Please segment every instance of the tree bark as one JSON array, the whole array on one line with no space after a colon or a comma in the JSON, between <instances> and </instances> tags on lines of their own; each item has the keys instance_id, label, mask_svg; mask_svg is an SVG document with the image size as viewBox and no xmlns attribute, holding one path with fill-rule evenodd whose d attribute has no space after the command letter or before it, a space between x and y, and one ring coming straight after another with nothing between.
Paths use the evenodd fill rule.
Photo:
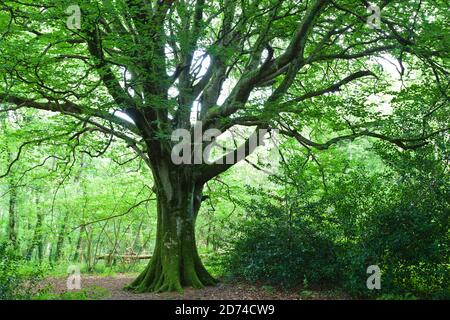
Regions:
<instances>
[{"instance_id":1,"label":"tree bark","mask_svg":"<svg viewBox=\"0 0 450 320\"><path fill-rule=\"evenodd\" d=\"M61 225L58 234L55 252L52 258L53 262L58 262L61 256L61 253L63 248L66 232L66 226L68 219L69 215L69 211L66 211Z\"/></svg>"},{"instance_id":2,"label":"tree bark","mask_svg":"<svg viewBox=\"0 0 450 320\"><path fill-rule=\"evenodd\" d=\"M189 170L173 168L169 170L161 165L158 169L154 171L157 199L157 233L155 246L152 258L145 270L139 276L128 288L137 292L182 291L183 287L203 288L204 286L213 285L217 282L204 267L197 250L195 236L195 224L201 202L203 186L195 183L190 176Z\"/></svg>"},{"instance_id":3,"label":"tree bark","mask_svg":"<svg viewBox=\"0 0 450 320\"><path fill-rule=\"evenodd\" d=\"M16 210L17 202L17 190L11 181L10 186L9 211L8 228L8 239L14 248L18 248L18 238L17 225L16 227L17 221L17 214Z\"/></svg>"},{"instance_id":4,"label":"tree bark","mask_svg":"<svg viewBox=\"0 0 450 320\"><path fill-rule=\"evenodd\" d=\"M76 244L75 252L74 252L72 260L74 262L78 262L80 258L81 254L82 247L82 243L83 237L84 228L83 226L80 230L78 238Z\"/></svg>"},{"instance_id":5,"label":"tree bark","mask_svg":"<svg viewBox=\"0 0 450 320\"><path fill-rule=\"evenodd\" d=\"M34 230L34 233L32 241L27 253L26 257L27 261L32 259L34 249L37 247L38 259L41 262L43 259L43 244L42 233L43 213L39 205L39 194L37 194L36 197L36 212L37 218Z\"/></svg>"},{"instance_id":6,"label":"tree bark","mask_svg":"<svg viewBox=\"0 0 450 320\"><path fill-rule=\"evenodd\" d=\"M14 173L13 169L10 168L11 172L9 173L8 180L9 195L8 214L9 214L8 219L7 233L8 239L14 249L18 249L18 243L17 214L17 205L18 189L15 184ZM8 128L9 126L8 119L6 114L0 113L0 128L5 134L9 132ZM13 157L10 146L6 140L5 146L6 154L6 158L10 164L14 160Z\"/></svg>"}]
</instances>

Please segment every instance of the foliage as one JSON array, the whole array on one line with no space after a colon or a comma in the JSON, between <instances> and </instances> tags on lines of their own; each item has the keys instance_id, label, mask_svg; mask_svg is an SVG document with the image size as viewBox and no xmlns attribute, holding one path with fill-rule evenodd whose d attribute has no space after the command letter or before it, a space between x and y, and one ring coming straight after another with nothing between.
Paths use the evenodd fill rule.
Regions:
<instances>
[{"instance_id":1,"label":"foliage","mask_svg":"<svg viewBox=\"0 0 450 320\"><path fill-rule=\"evenodd\" d=\"M36 291L37 282L42 278L42 270L35 264L31 265L27 265L22 257L18 255L8 243L0 243L0 300L10 300L29 299Z\"/></svg>"},{"instance_id":2,"label":"foliage","mask_svg":"<svg viewBox=\"0 0 450 320\"><path fill-rule=\"evenodd\" d=\"M74 291L69 291L59 294L52 293L49 289L41 291L37 294L32 297L33 300L98 300L103 299L109 296L109 292L104 288L99 287L95 286L89 286L91 287L84 288L80 290Z\"/></svg>"},{"instance_id":3,"label":"foliage","mask_svg":"<svg viewBox=\"0 0 450 320\"><path fill-rule=\"evenodd\" d=\"M448 298L449 268L449 170L448 139L450 54L448 1L373 1L382 16L379 28L369 28L368 1L234 0L134 1L64 0L2 0L0 6L0 240L12 244L2 249L2 291L6 297L26 297L28 293L15 292L34 277L29 269L35 263L49 268L46 274L66 275L68 267L79 266L82 272L107 274L145 270L129 288L142 291L180 290L187 285L199 288L215 282L201 265L200 254L212 274L219 277L225 274L267 283L267 288L300 286L309 297L309 286L322 285L343 289L355 296ZM280 135L281 150L258 141L259 149L240 163L175 163L172 158L176 142L170 137L179 129L196 134L198 127L220 133L208 158L250 149L252 132L268 128L272 137ZM365 286L367 265L380 265L383 273L382 292L369 292ZM186 154L204 145L188 138ZM69 293L65 298L89 298L85 292ZM72 19L80 18L80 26L69 26ZM157 261L144 268L151 254ZM61 298L43 293L40 298Z\"/></svg>"},{"instance_id":4,"label":"foliage","mask_svg":"<svg viewBox=\"0 0 450 320\"><path fill-rule=\"evenodd\" d=\"M441 160L427 150L414 154L400 154L380 146L377 153L386 160L397 160L378 172L367 172L360 166L344 173L334 173L334 182L323 196L314 200L309 196L311 190L303 189L294 194L290 188L289 197L279 198L270 195L263 189L249 191L258 201L244 204L250 218L241 230L241 235L235 242L228 261L228 270L232 275L248 280L293 287L301 285L325 285L342 289L357 297L379 296L383 298L399 296L441 299L449 297L450 271L449 257L450 247L449 228L450 192L448 180L442 170L447 170ZM366 268L371 265L379 265L382 271L381 290L369 291L366 286L367 275Z\"/></svg>"},{"instance_id":5,"label":"foliage","mask_svg":"<svg viewBox=\"0 0 450 320\"><path fill-rule=\"evenodd\" d=\"M281 285L285 287L295 286L307 279L312 282L325 281L335 281L333 271L329 267L335 265L336 256L333 250L333 243L326 233L319 231L314 223L306 220L300 215L290 215L282 208L258 203L256 207L248 207L249 212L256 212L248 223L241 231L243 235L234 246L234 254L230 255L229 268L235 275L251 281L263 280L272 285Z\"/></svg>"}]
</instances>

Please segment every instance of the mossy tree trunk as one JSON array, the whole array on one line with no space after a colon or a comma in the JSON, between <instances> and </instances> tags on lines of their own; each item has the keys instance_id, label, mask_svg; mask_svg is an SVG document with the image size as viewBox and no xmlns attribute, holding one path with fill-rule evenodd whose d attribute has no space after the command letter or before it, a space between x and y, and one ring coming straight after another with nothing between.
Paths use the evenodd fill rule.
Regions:
<instances>
[{"instance_id":1,"label":"mossy tree trunk","mask_svg":"<svg viewBox=\"0 0 450 320\"><path fill-rule=\"evenodd\" d=\"M195 237L195 223L202 199L202 192L203 186L195 183L189 170L173 167L169 168L164 165L154 169L155 185L155 190L157 197L157 234L154 252L151 260L147 267L128 288L138 292L182 291L183 287L203 288L205 286L217 284L216 280L208 273L200 259L197 249Z\"/></svg>"},{"instance_id":2,"label":"mossy tree trunk","mask_svg":"<svg viewBox=\"0 0 450 320\"><path fill-rule=\"evenodd\" d=\"M32 239L30 247L28 249L26 257L27 260L31 260L33 255L34 249L37 248L37 256L40 263L43 259L43 245L42 226L44 217L43 212L40 207L39 204L39 191L36 196L35 202L36 206L36 223L34 228L34 232L33 239Z\"/></svg>"},{"instance_id":3,"label":"mossy tree trunk","mask_svg":"<svg viewBox=\"0 0 450 320\"><path fill-rule=\"evenodd\" d=\"M17 216L17 189L13 184L11 181L10 186L9 210L8 227L8 239L14 248L17 249L18 247L18 239Z\"/></svg>"}]
</instances>

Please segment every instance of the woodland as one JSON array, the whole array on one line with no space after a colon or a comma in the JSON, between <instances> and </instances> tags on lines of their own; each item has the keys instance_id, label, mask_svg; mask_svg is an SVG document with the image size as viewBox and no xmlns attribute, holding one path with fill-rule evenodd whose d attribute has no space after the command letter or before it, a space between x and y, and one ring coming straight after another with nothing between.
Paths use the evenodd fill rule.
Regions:
<instances>
[{"instance_id":1,"label":"woodland","mask_svg":"<svg viewBox=\"0 0 450 320\"><path fill-rule=\"evenodd\" d=\"M0 0L0 299L163 299L175 297L269 299L450 299L450 181L449 177L450 5L446 0L363 1L349 0ZM81 279L81 288L70 288L71 280Z\"/></svg>"}]
</instances>

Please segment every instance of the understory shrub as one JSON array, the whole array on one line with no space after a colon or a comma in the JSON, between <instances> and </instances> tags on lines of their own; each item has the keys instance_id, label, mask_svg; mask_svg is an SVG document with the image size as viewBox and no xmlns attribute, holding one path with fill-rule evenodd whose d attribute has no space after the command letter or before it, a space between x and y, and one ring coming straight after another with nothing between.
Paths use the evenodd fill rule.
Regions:
<instances>
[{"instance_id":1,"label":"understory shrub","mask_svg":"<svg viewBox=\"0 0 450 320\"><path fill-rule=\"evenodd\" d=\"M263 196L261 200L244 204L248 215L247 223L240 230L239 235L234 241L226 262L228 273L233 277L273 285L280 284L284 287L294 287L306 284L342 289L354 297L385 298L389 296L432 299L450 299L450 225L449 186L444 177L437 179L431 175L419 174L399 182L384 176L379 179L356 172L342 180L323 197L314 201L304 198L305 193L299 193L286 200ZM366 269L372 265L378 265L381 271L381 290L369 290L366 283L369 276ZM258 194L252 189L251 194Z\"/></svg>"},{"instance_id":2,"label":"understory shrub","mask_svg":"<svg viewBox=\"0 0 450 320\"><path fill-rule=\"evenodd\" d=\"M233 250L227 255L226 266L228 271L235 277L251 281L261 281L270 285L280 285L285 288L293 287L306 282L313 283L321 283L335 281L337 257L332 240L329 235L318 230L313 224L302 219L297 216L288 216L283 210L269 205L256 212L254 217L241 229L241 235L233 246Z\"/></svg>"},{"instance_id":3,"label":"understory shrub","mask_svg":"<svg viewBox=\"0 0 450 320\"><path fill-rule=\"evenodd\" d=\"M34 264L27 263L8 243L0 243L0 300L10 300L29 299L36 291L37 282L41 280L43 273L40 267Z\"/></svg>"}]
</instances>

